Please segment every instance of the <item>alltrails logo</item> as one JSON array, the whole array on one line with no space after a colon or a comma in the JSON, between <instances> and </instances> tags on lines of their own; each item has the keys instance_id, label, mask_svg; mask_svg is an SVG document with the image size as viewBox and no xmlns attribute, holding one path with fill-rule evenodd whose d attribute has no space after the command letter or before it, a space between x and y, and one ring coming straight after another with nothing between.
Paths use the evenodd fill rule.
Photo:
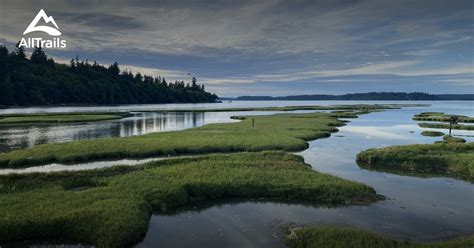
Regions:
<instances>
[{"instance_id":1,"label":"alltrails logo","mask_svg":"<svg viewBox=\"0 0 474 248\"><path fill-rule=\"evenodd\" d=\"M26 29L23 34L24 35L28 34L32 32L44 32L52 36L60 36L61 33L57 24L52 16L48 16L42 8L33 20ZM23 37L20 42L18 46L28 48L36 47L49 48L66 48L66 40L63 40L58 37L54 37L53 39L44 39L40 37L31 38L27 38ZM46 24L51 23L55 27L40 25L38 23L41 19Z\"/></svg>"}]
</instances>

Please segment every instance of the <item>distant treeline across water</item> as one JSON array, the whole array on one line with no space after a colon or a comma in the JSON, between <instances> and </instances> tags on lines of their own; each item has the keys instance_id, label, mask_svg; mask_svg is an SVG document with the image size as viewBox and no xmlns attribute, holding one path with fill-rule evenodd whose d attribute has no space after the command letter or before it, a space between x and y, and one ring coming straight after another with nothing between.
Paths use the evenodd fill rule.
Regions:
<instances>
[{"instance_id":1,"label":"distant treeline across water","mask_svg":"<svg viewBox=\"0 0 474 248\"><path fill-rule=\"evenodd\" d=\"M10 53L5 46L0 46L0 106L20 106L43 105L74 104L140 104L163 103L192 103L215 102L218 96L205 91L204 86L197 84L197 79L193 78L191 83L186 84L182 81L167 82L165 78L148 76L139 73L133 74L127 71L121 71L117 63L105 67L95 62L81 61L77 58L71 60L69 65L56 63L52 58L48 58L41 48L35 48L29 60L26 56L23 48L17 48Z\"/></svg>"},{"instance_id":2,"label":"distant treeline across water","mask_svg":"<svg viewBox=\"0 0 474 248\"><path fill-rule=\"evenodd\" d=\"M220 98L226 100L291 100L408 100L474 100L474 94L432 94L417 92L408 93L402 92L370 92L368 93L358 93L339 95L325 95L321 94L317 95L302 95L282 96L278 97L266 96L241 96L234 98Z\"/></svg>"}]
</instances>

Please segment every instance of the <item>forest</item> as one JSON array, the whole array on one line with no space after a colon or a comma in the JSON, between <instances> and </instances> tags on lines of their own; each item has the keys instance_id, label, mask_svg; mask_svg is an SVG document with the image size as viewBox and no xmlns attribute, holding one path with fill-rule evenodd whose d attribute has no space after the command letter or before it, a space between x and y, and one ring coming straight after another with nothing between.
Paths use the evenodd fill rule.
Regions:
<instances>
[{"instance_id":1,"label":"forest","mask_svg":"<svg viewBox=\"0 0 474 248\"><path fill-rule=\"evenodd\" d=\"M121 71L117 62L107 67L99 64L97 62L91 63L87 60L81 60L77 57L71 60L69 65L57 63L52 58L47 56L42 48L36 47L28 59L23 47L17 47L11 52L4 46L0 46L0 106L30 106L67 104L68 105L130 104L177 103L189 103L216 102L218 96L205 91L204 85L199 85L195 76L190 84L183 81L167 82L165 78L143 75L138 72L134 74L129 71Z\"/></svg>"}]
</instances>

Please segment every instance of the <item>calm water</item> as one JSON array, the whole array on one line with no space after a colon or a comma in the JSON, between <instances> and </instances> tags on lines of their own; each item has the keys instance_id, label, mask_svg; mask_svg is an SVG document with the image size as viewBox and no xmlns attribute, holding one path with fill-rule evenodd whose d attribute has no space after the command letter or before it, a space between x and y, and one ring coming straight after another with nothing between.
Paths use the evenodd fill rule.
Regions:
<instances>
[{"instance_id":1,"label":"calm water","mask_svg":"<svg viewBox=\"0 0 474 248\"><path fill-rule=\"evenodd\" d=\"M313 141L308 149L299 153L315 170L367 184L375 188L378 193L386 196L388 200L365 206L358 206L331 208L303 203L289 202L245 201L229 201L187 206L170 215L153 215L145 239L136 247L282 247L282 225L330 225L351 226L370 230L397 238L421 241L429 241L474 233L474 212L471 208L474 204L474 185L451 178L437 177L425 178L389 174L360 169L354 161L357 153L368 148L399 144L432 143L440 137L425 137L420 135L421 130L411 118L416 113L427 111L437 111L474 116L474 102L429 102L431 107L406 108L364 115L357 119L351 119L349 124L329 138ZM121 127L127 119L95 123L86 123L73 126L79 129L87 127L93 132L102 125L111 125L116 127L101 130L119 129L114 132L103 131L104 135L99 137L139 135L143 133L183 129L208 123L233 121L228 117L240 114L270 114L267 112L222 112L216 113L139 113L131 119L140 124L132 124L133 128ZM181 108L195 108L255 106L319 105L362 103L329 101L296 102L237 102L222 104L189 105ZM54 139L56 133L52 130L43 143L80 139L85 136L79 135L67 124L62 139ZM70 111L70 108L35 108L21 111L47 111L51 112ZM473 132L454 130L455 135L473 135ZM26 138L34 136L34 132L25 131L20 136ZM146 125L156 119L156 123L161 123L163 118L167 119L164 125ZM11 147L12 143L3 141L17 138L1 139L5 146ZM172 107L160 105L147 105L145 108ZM125 111L136 107L125 106L115 110ZM406 103L408 102L367 102L365 103ZM104 111L104 109L94 107L92 111ZM61 126L37 127L38 128L57 128ZM474 137L466 137L470 142L474 141ZM30 146L40 143L31 141ZM80 109L74 111L86 111L91 109ZM137 131L119 131L132 129Z\"/></svg>"},{"instance_id":2,"label":"calm water","mask_svg":"<svg viewBox=\"0 0 474 248\"><path fill-rule=\"evenodd\" d=\"M245 111L243 112L208 112L204 113L200 112L133 112L133 116L116 120L110 120L95 122L88 122L57 124L0 125L0 152L5 152L14 149L30 147L41 144L94 139L112 137L124 137L147 134L156 132L173 131L186 129L212 123L237 122L229 117L235 115L267 115L269 114L282 113L277 111ZM50 112L57 111L57 108L50 108ZM295 112L309 112L307 111L292 111ZM82 109L79 111L85 111L88 109Z\"/></svg>"},{"instance_id":3,"label":"calm water","mask_svg":"<svg viewBox=\"0 0 474 248\"><path fill-rule=\"evenodd\" d=\"M271 107L292 106L315 105L327 106L337 104L371 104L408 103L433 103L430 101L237 101L227 102L220 103L210 103L188 104L152 104L130 105L108 106L76 107L39 107L17 108L0 109L0 114L29 113L51 113L74 112L132 112L164 110L166 111L196 109L194 110L207 109L240 108Z\"/></svg>"},{"instance_id":4,"label":"calm water","mask_svg":"<svg viewBox=\"0 0 474 248\"><path fill-rule=\"evenodd\" d=\"M368 148L399 144L430 143L441 138L425 137L420 135L421 130L411 118L413 114L425 111L444 111L450 113L474 115L473 103L451 102L436 103L430 107L402 109L364 115L354 120L330 138L313 141L308 149L300 153L315 170L335 175L348 179L365 183L375 188L378 193L388 197L388 200L366 206L358 206L331 208L298 203L280 203L253 201L218 203L214 205L202 206L198 205L182 209L173 215L152 215L148 232L144 240L136 247L193 247L197 246L210 247L282 247L282 225L330 225L349 226L367 229L401 239L408 239L418 241L432 241L461 235L474 233L474 212L471 208L474 204L474 186L469 183L444 177L425 178L387 174L360 169L354 161L357 153ZM455 131L454 134L473 134L473 132ZM468 137L468 141L473 141L473 137Z\"/></svg>"},{"instance_id":5,"label":"calm water","mask_svg":"<svg viewBox=\"0 0 474 248\"><path fill-rule=\"evenodd\" d=\"M14 125L0 126L0 149L6 150L10 149L30 147L40 144L92 139L111 137L123 137L146 134L156 132L180 130L210 123L221 122L230 122L235 121L226 116L221 114L189 112L176 113L170 112L165 113L163 112L140 112L132 114L133 116L117 120L111 120L95 122L56 124Z\"/></svg>"},{"instance_id":6,"label":"calm water","mask_svg":"<svg viewBox=\"0 0 474 248\"><path fill-rule=\"evenodd\" d=\"M115 106L101 107L45 107L23 108L0 109L0 114L23 113L45 113L78 112L134 111L133 116L117 120L94 122L60 124L6 125L0 126L0 152L21 148L30 147L40 144L53 143L111 137L125 137L135 135L139 135L156 132L180 130L212 123L235 122L228 117L234 115L249 115L272 114L278 112L263 112L259 111L245 112L209 112L205 113L195 112L138 112L140 111L163 110L170 111L180 109L240 108L280 106L313 105L355 104L366 103L370 104L377 103L381 104L398 103L426 103L441 106L447 105L441 102L424 102L370 101L366 102L356 101L232 101L234 102L197 104L168 104ZM473 102L449 102L447 106L456 106L456 104L473 107ZM454 107L446 111L454 112L458 110Z\"/></svg>"}]
</instances>

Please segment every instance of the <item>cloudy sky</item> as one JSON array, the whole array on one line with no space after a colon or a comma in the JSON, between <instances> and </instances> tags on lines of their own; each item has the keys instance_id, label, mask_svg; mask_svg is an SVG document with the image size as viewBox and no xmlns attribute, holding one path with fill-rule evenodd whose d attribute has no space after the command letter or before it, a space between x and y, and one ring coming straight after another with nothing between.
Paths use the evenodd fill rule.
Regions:
<instances>
[{"instance_id":1,"label":"cloudy sky","mask_svg":"<svg viewBox=\"0 0 474 248\"><path fill-rule=\"evenodd\" d=\"M68 61L77 55L81 58L106 64L116 61L124 68L152 75L160 75L170 80L180 79L189 80L190 75L195 76L210 90L221 96L258 95L333 94L375 91L418 91L434 93L474 93L474 2L470 0L402 0L398 1L380 0L367 1L351 0L240 1L234 0L155 1L149 0L124 1L118 0L64 0L60 1L46 0L29 1L19 0L0 0L0 42L11 48L22 36L23 32L40 9L44 9L48 15L53 16L68 45L66 49L46 49L47 53L59 61Z\"/></svg>"}]
</instances>

